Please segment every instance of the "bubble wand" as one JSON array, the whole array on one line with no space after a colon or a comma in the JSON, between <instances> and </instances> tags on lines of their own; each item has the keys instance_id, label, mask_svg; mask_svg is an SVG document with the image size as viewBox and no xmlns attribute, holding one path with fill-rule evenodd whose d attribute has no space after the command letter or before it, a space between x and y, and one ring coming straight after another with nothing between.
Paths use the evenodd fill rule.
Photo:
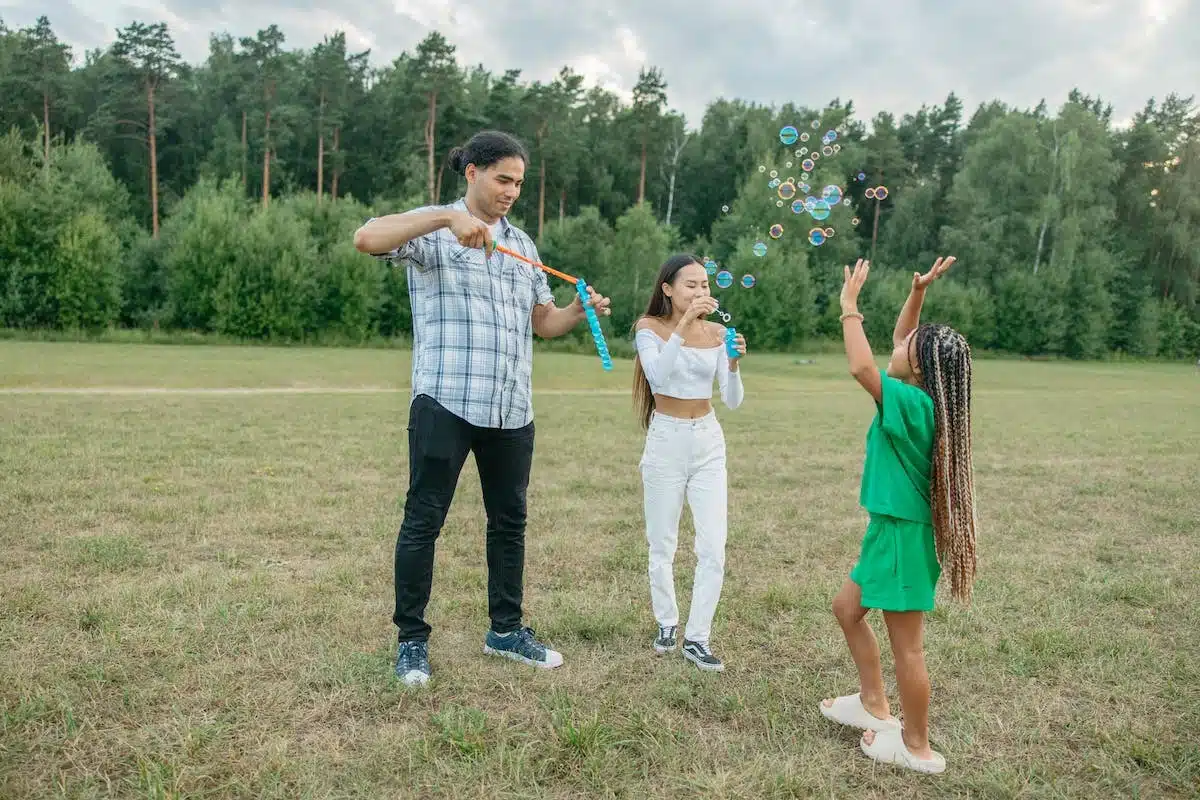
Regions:
<instances>
[{"instance_id":1,"label":"bubble wand","mask_svg":"<svg viewBox=\"0 0 1200 800\"><path fill-rule=\"evenodd\" d=\"M496 244L494 249L569 282L574 284L587 317L592 336L604 369L610 372L613 368L613 363L602 331L600 327L598 317L588 298L586 282L581 278L577 278L552 268L546 265L528 258L510 249Z\"/></svg>"}]
</instances>

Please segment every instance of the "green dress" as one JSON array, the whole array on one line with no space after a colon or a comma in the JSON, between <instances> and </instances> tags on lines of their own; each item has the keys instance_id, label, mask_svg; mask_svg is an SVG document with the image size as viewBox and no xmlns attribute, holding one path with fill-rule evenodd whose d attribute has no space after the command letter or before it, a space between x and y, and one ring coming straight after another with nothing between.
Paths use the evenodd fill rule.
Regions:
<instances>
[{"instance_id":1,"label":"green dress","mask_svg":"<svg viewBox=\"0 0 1200 800\"><path fill-rule=\"evenodd\" d=\"M858 561L848 576L861 588L863 607L892 611L931 611L934 606L935 588L941 572L936 553L930 499L930 485L935 429L934 407L931 397L922 389L881 373L882 390L875 417L866 437L866 448L859 502L870 515Z\"/></svg>"}]
</instances>

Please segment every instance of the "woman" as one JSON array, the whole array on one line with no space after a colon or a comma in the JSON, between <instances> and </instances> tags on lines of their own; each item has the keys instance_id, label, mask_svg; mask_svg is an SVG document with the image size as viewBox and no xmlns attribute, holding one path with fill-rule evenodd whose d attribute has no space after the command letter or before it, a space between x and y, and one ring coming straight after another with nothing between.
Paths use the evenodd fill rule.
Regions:
<instances>
[{"instance_id":1,"label":"woman","mask_svg":"<svg viewBox=\"0 0 1200 800\"><path fill-rule=\"evenodd\" d=\"M735 339L737 356L731 359L726 351L724 326L703 319L717 310L717 301L710 295L707 271L693 255L681 254L670 257L661 268L645 314L635 324L636 357L633 388L635 403L647 436L641 463L652 607L660 630L653 646L659 654L676 650L679 618L673 579L673 562L677 544L679 522L685 497L693 515L697 561L690 612L682 647L683 656L703 670L720 671L725 667L709 647L711 625L722 587L727 526L727 486L726 453L723 432L710 402L715 378L725 405L733 410L742 403L744 392L738 365L747 348L740 333Z\"/></svg>"}]
</instances>

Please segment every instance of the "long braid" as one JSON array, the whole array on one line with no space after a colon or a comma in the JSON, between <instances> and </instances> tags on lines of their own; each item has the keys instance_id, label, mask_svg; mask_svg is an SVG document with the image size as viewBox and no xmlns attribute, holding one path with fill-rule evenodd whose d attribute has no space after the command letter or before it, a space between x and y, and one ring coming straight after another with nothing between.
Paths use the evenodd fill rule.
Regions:
<instances>
[{"instance_id":1,"label":"long braid","mask_svg":"<svg viewBox=\"0 0 1200 800\"><path fill-rule=\"evenodd\" d=\"M976 545L977 522L973 476L970 409L972 377L970 348L964 337L948 326L928 324L920 326L915 338L918 365L923 375L924 387L934 402L935 434L931 488L931 500L937 557L949 579L952 598L970 602L977 564Z\"/></svg>"}]
</instances>

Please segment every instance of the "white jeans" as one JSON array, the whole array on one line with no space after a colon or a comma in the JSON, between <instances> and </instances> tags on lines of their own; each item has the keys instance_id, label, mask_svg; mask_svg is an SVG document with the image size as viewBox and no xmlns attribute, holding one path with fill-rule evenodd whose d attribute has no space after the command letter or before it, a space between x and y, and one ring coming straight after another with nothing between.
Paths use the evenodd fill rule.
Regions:
<instances>
[{"instance_id":1,"label":"white jeans","mask_svg":"<svg viewBox=\"0 0 1200 800\"><path fill-rule=\"evenodd\" d=\"M723 581L727 527L727 483L726 450L723 432L714 412L694 420L669 417L655 412L650 423L640 467L643 479L646 534L649 547L649 576L652 606L658 624L664 626L678 625L679 617L674 585L673 564L677 546L679 522L685 497L691 510L696 535L694 548L697 559L689 616L684 635L686 639L707 644Z\"/></svg>"}]
</instances>

